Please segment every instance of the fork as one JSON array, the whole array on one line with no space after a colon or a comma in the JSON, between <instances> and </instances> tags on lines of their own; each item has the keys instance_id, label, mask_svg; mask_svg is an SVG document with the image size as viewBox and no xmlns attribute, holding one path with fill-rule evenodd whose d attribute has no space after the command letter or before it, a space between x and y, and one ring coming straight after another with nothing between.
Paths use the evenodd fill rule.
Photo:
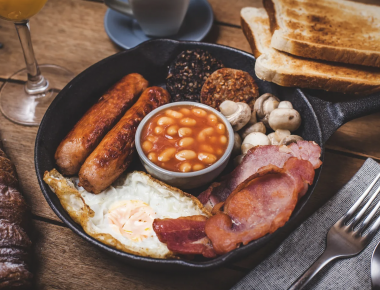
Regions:
<instances>
[{"instance_id":1,"label":"fork","mask_svg":"<svg viewBox=\"0 0 380 290\"><path fill-rule=\"evenodd\" d=\"M380 200L367 216L363 216L380 191L380 187L376 190L370 198L356 215L355 214L363 201L372 189L380 177L380 173L376 177L365 191L349 210L331 227L327 234L326 247L325 251L323 253L314 263L288 290L295 290L304 289L304 288L318 272L330 262L336 259L352 257L360 253L370 242L380 227L380 217L377 218L367 233L363 233L372 220L380 206ZM363 222L361 223L362 218L364 218ZM351 220L352 218L352 222L348 223Z\"/></svg>"}]
</instances>

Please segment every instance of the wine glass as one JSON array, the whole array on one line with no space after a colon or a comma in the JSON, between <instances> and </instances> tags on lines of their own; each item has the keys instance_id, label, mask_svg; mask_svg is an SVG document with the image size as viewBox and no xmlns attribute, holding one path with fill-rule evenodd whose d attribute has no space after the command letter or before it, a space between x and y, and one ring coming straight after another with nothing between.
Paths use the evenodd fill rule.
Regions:
<instances>
[{"instance_id":1,"label":"wine glass","mask_svg":"<svg viewBox=\"0 0 380 290\"><path fill-rule=\"evenodd\" d=\"M73 73L63 67L48 64L38 65L35 57L30 35L29 18L39 12L43 7L47 0L0 0L0 18L14 22L22 48L26 65L25 68L14 73L3 85L0 91L0 110L7 118L16 123L30 126L39 125L46 110L59 91L74 77Z\"/></svg>"}]
</instances>

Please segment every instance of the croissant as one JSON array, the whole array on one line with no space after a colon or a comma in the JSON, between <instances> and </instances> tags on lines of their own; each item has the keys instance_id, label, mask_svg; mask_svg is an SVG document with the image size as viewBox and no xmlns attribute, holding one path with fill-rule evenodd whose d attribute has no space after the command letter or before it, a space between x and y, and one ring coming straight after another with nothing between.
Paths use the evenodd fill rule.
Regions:
<instances>
[{"instance_id":1,"label":"croissant","mask_svg":"<svg viewBox=\"0 0 380 290\"><path fill-rule=\"evenodd\" d=\"M26 203L18 188L18 182L16 172L14 166L2 149L0 141L0 289L27 289L31 288L33 275L29 270L29 251L31 247L31 241L26 232L29 211Z\"/></svg>"}]
</instances>

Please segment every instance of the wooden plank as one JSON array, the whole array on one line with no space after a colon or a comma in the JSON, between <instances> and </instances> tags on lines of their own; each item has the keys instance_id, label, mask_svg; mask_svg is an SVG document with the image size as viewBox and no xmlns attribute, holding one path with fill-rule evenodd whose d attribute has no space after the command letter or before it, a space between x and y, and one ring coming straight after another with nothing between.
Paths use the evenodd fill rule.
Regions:
<instances>
[{"instance_id":1,"label":"wooden plank","mask_svg":"<svg viewBox=\"0 0 380 290\"><path fill-rule=\"evenodd\" d=\"M240 26L240 12L242 8L247 7L263 7L261 0L233 0L235 1L227 0L208 0L208 1L212 7L214 13L215 21L217 22L230 24Z\"/></svg>"},{"instance_id":2,"label":"wooden plank","mask_svg":"<svg viewBox=\"0 0 380 290\"><path fill-rule=\"evenodd\" d=\"M240 12L242 8L247 7L263 7L261 0L233 0L235 1L229 0L208 0L213 9L215 20L216 22L230 24L240 26ZM378 0L355 0L353 1L369 4L376 5L380 5Z\"/></svg>"},{"instance_id":3,"label":"wooden plank","mask_svg":"<svg viewBox=\"0 0 380 290\"><path fill-rule=\"evenodd\" d=\"M220 23L238 26L240 26L240 10L245 7L263 7L262 0L237 0L233 1L229 0L207 0L213 9L214 17L215 22ZM85 1L104 2L101 0L87 0ZM378 1L374 0L372 1Z\"/></svg>"},{"instance_id":4,"label":"wooden plank","mask_svg":"<svg viewBox=\"0 0 380 290\"><path fill-rule=\"evenodd\" d=\"M101 3L76 0L58 1L60 0L49 0L41 12L31 19L31 26L33 43L36 56L39 63L49 63L63 66L77 74L89 66L108 56L120 51L120 48L113 44L105 32L103 22L104 15L107 9L105 5ZM21 69L25 66L21 48L13 23L4 20L0 20L0 38L4 45L3 49L0 50L0 63L7 64L0 66L0 78L7 78L15 72ZM248 51L249 47L240 29L224 26L214 25L213 29L206 41L228 45ZM54 22L54 24L48 24Z\"/></svg>"},{"instance_id":5,"label":"wooden plank","mask_svg":"<svg viewBox=\"0 0 380 290\"><path fill-rule=\"evenodd\" d=\"M379 148L380 140L380 112L371 115L356 119L342 126L329 140L326 145L330 149L341 151L366 157L370 157L380 159L380 152Z\"/></svg>"},{"instance_id":6,"label":"wooden plank","mask_svg":"<svg viewBox=\"0 0 380 290\"><path fill-rule=\"evenodd\" d=\"M240 10L245 7L262 7L262 0L237 0L233 1L229 0L207 0L213 9L214 17L215 22L238 26L240 26ZM104 2L103 0L87 0L85 1Z\"/></svg>"},{"instance_id":7,"label":"wooden plank","mask_svg":"<svg viewBox=\"0 0 380 290\"><path fill-rule=\"evenodd\" d=\"M94 247L76 235L70 229L35 220L33 224L37 239L34 246L34 271L36 279L36 289L131 289L153 289L157 290L196 289L210 290L215 289L228 289L244 276L243 272L225 268L208 271L177 273L168 273L158 272L126 265Z\"/></svg>"},{"instance_id":8,"label":"wooden plank","mask_svg":"<svg viewBox=\"0 0 380 290\"><path fill-rule=\"evenodd\" d=\"M103 24L103 19L106 9L105 4L75 0L60 1L56 0L48 1L42 11L30 20L31 24L32 38L36 56L39 63L46 63L55 64L63 66L77 74L94 63L119 51L119 48L114 45L108 38L105 32ZM0 78L6 78L18 70L25 66L20 45L13 23L4 20L0 20L0 38L5 46L0 53L0 63L5 64L0 67Z\"/></svg>"},{"instance_id":9,"label":"wooden plank","mask_svg":"<svg viewBox=\"0 0 380 290\"><path fill-rule=\"evenodd\" d=\"M320 207L325 203L345 185L350 179L359 169L361 167L365 160L327 152L325 156L325 159L320 179L314 193L305 207L297 218L300 224L305 220ZM280 234L280 239L273 241L266 245L265 249L252 254L246 258L233 264L243 268L252 269L262 261L280 245L282 240L292 232L297 227L292 227L292 228Z\"/></svg>"},{"instance_id":10,"label":"wooden plank","mask_svg":"<svg viewBox=\"0 0 380 290\"><path fill-rule=\"evenodd\" d=\"M246 51L251 52L250 46L245 38L243 33L241 29L226 26L222 25L214 25L209 33L204 40L204 42L215 43L232 47Z\"/></svg>"}]
</instances>

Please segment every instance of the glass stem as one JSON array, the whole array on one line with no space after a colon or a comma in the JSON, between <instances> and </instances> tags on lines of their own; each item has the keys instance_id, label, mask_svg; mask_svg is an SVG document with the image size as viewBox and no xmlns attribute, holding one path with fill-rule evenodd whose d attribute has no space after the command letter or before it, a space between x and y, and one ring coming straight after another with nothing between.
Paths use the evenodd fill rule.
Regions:
<instances>
[{"instance_id":1,"label":"glass stem","mask_svg":"<svg viewBox=\"0 0 380 290\"><path fill-rule=\"evenodd\" d=\"M28 79L25 85L25 91L29 94L37 94L45 92L48 89L49 83L43 76L40 71L39 67L35 58L34 52L32 44L29 23L29 19L24 21L15 23L16 28L22 48L26 65L27 75L28 73Z\"/></svg>"}]
</instances>

